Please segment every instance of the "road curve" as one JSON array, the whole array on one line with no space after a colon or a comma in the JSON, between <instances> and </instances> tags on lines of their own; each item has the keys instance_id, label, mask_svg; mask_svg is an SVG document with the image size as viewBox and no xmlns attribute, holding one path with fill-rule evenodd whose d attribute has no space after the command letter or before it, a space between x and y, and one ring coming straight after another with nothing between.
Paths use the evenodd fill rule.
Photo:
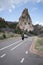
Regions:
<instances>
[{"instance_id":1,"label":"road curve","mask_svg":"<svg viewBox=\"0 0 43 65\"><path fill-rule=\"evenodd\" d=\"M29 51L29 49L34 40L34 37L27 37L29 38L25 38L23 42L23 40L21 40L21 38L14 39L14 38L2 41L0 41L0 65L22 65L20 64L25 65L43 65L43 57L33 54Z\"/></svg>"}]
</instances>

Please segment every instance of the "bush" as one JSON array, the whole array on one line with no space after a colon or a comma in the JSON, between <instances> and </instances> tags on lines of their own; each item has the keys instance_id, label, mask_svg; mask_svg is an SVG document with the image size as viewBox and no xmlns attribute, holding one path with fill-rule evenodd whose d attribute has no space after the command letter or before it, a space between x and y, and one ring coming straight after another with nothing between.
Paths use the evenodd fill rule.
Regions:
<instances>
[{"instance_id":1,"label":"bush","mask_svg":"<svg viewBox=\"0 0 43 65\"><path fill-rule=\"evenodd\" d=\"M22 30L18 27L19 28L15 29L15 33L20 34L22 34Z\"/></svg>"},{"instance_id":2,"label":"bush","mask_svg":"<svg viewBox=\"0 0 43 65\"><path fill-rule=\"evenodd\" d=\"M7 35L3 34L3 38L6 38L6 36Z\"/></svg>"},{"instance_id":3,"label":"bush","mask_svg":"<svg viewBox=\"0 0 43 65\"><path fill-rule=\"evenodd\" d=\"M11 37L14 37L14 35L11 35Z\"/></svg>"},{"instance_id":4,"label":"bush","mask_svg":"<svg viewBox=\"0 0 43 65\"><path fill-rule=\"evenodd\" d=\"M37 35L37 32L35 31L29 31L30 34Z\"/></svg>"}]
</instances>

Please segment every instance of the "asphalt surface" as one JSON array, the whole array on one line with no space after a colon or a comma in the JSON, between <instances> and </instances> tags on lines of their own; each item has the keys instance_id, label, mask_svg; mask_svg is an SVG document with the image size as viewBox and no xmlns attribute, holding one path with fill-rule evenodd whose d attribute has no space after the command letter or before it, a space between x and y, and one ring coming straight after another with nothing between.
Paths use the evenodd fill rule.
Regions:
<instances>
[{"instance_id":1,"label":"asphalt surface","mask_svg":"<svg viewBox=\"0 0 43 65\"><path fill-rule=\"evenodd\" d=\"M12 38L13 39L0 40L0 65L43 65L43 57L36 55L30 52L29 49L34 40L34 37L27 37L29 38L25 38L24 41L20 38L14 38L16 39Z\"/></svg>"}]
</instances>

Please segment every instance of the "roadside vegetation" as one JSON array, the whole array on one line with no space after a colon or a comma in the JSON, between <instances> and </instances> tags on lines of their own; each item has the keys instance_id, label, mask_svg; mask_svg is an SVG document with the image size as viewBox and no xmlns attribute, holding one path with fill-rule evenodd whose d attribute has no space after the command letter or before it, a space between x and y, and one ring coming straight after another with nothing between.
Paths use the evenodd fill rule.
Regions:
<instances>
[{"instance_id":1,"label":"roadside vegetation","mask_svg":"<svg viewBox=\"0 0 43 65\"><path fill-rule=\"evenodd\" d=\"M6 20L0 17L0 39L4 39L12 37L17 37L21 35L23 34L21 33L27 34L29 36L39 36L39 35L43 37L43 27L39 25L35 25L35 27L33 24L34 30L33 31L29 31L29 33L26 29L25 31L20 29L21 28L17 27L18 22L15 21L15 22L4 21Z\"/></svg>"},{"instance_id":2,"label":"roadside vegetation","mask_svg":"<svg viewBox=\"0 0 43 65\"><path fill-rule=\"evenodd\" d=\"M20 33L19 35L11 32L3 32L5 33L1 32L0 35L0 40L7 39L7 38L11 38L16 37L14 38L19 37L20 37Z\"/></svg>"},{"instance_id":3,"label":"roadside vegetation","mask_svg":"<svg viewBox=\"0 0 43 65\"><path fill-rule=\"evenodd\" d=\"M37 38L36 42L35 49L39 51L43 51L43 38Z\"/></svg>"}]
</instances>

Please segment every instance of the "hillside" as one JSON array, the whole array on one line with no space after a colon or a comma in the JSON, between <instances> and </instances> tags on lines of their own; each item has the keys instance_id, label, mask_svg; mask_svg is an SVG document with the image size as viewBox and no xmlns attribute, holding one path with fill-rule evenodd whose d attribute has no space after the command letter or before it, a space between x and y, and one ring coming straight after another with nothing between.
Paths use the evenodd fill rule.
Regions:
<instances>
[{"instance_id":1,"label":"hillside","mask_svg":"<svg viewBox=\"0 0 43 65\"><path fill-rule=\"evenodd\" d=\"M16 27L16 26L18 23L17 22L13 22L5 21L5 19L0 17L0 32L3 31L14 31Z\"/></svg>"},{"instance_id":2,"label":"hillside","mask_svg":"<svg viewBox=\"0 0 43 65\"><path fill-rule=\"evenodd\" d=\"M36 35L43 36L43 26L42 26L38 24L36 25L34 25L34 31L38 34Z\"/></svg>"},{"instance_id":3,"label":"hillside","mask_svg":"<svg viewBox=\"0 0 43 65\"><path fill-rule=\"evenodd\" d=\"M20 33L24 31L28 32L28 34L36 35L43 36L43 26L39 25L40 24L34 25L33 26L32 21L27 8L25 8L22 13L20 17L18 22L14 21L14 22L9 21L5 21L5 19L1 17L0 18L0 32L6 32L4 31L11 32Z\"/></svg>"}]
</instances>

